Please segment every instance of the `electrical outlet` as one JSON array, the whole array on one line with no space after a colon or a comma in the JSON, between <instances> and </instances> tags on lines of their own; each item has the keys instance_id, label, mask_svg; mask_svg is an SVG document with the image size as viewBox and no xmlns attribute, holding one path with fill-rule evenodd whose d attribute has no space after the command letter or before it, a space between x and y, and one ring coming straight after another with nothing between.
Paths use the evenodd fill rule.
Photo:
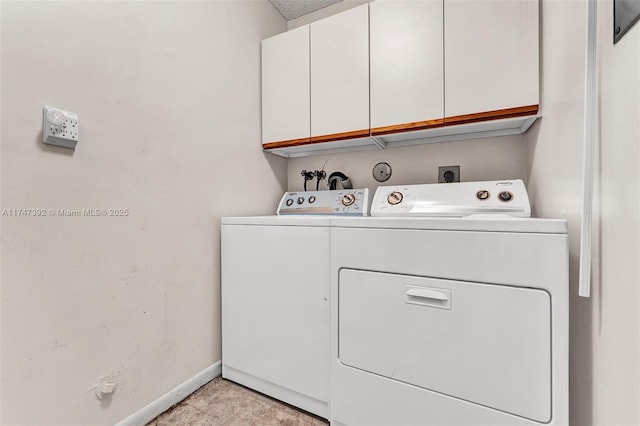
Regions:
<instances>
[{"instance_id":1,"label":"electrical outlet","mask_svg":"<svg viewBox=\"0 0 640 426\"><path fill-rule=\"evenodd\" d=\"M438 169L438 183L445 183L460 182L460 165L454 166L440 166Z\"/></svg>"},{"instance_id":2,"label":"electrical outlet","mask_svg":"<svg viewBox=\"0 0 640 426\"><path fill-rule=\"evenodd\" d=\"M43 109L43 142L47 144L74 149L78 141L79 123L78 116L74 113L46 106Z\"/></svg>"}]
</instances>

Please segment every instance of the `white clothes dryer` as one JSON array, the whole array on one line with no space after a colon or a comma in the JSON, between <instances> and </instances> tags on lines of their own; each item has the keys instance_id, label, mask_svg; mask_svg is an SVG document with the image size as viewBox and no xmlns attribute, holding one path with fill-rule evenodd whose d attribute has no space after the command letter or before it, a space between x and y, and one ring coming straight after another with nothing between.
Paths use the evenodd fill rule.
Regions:
<instances>
[{"instance_id":1,"label":"white clothes dryer","mask_svg":"<svg viewBox=\"0 0 640 426\"><path fill-rule=\"evenodd\" d=\"M332 218L330 236L331 270L331 422L339 425L568 425L568 246L566 221L527 218L530 211L526 190L520 181L433 185L379 187L372 204L372 218Z\"/></svg>"}]
</instances>

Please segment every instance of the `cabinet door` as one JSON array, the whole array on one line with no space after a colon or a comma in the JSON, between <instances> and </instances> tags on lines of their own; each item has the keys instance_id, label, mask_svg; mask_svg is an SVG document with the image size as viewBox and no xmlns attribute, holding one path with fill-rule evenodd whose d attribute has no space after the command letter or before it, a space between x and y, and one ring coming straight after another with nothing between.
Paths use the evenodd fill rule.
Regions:
<instances>
[{"instance_id":1,"label":"cabinet door","mask_svg":"<svg viewBox=\"0 0 640 426\"><path fill-rule=\"evenodd\" d=\"M378 0L370 3L370 40L371 120L372 134L394 131L413 130L441 125L444 116L443 25L443 0Z\"/></svg>"},{"instance_id":2,"label":"cabinet door","mask_svg":"<svg viewBox=\"0 0 640 426\"><path fill-rule=\"evenodd\" d=\"M523 107L539 105L539 77L538 0L444 0L445 88L445 122L449 124L450 117L472 114L504 116L508 111L497 114L497 110L514 109L513 114Z\"/></svg>"},{"instance_id":3,"label":"cabinet door","mask_svg":"<svg viewBox=\"0 0 640 426\"><path fill-rule=\"evenodd\" d=\"M262 143L298 140L302 142L309 140L310 130L309 33L308 25L262 40Z\"/></svg>"},{"instance_id":4,"label":"cabinet door","mask_svg":"<svg viewBox=\"0 0 640 426\"><path fill-rule=\"evenodd\" d=\"M369 132L369 67L368 4L360 6L311 24L311 141L325 141L342 139L348 137L367 136Z\"/></svg>"}]
</instances>

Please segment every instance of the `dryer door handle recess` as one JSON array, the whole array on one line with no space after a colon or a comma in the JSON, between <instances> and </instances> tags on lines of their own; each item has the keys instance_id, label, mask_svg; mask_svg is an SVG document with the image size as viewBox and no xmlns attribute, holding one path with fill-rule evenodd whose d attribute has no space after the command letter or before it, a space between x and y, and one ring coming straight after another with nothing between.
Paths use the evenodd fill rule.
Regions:
<instances>
[{"instance_id":1,"label":"dryer door handle recess","mask_svg":"<svg viewBox=\"0 0 640 426\"><path fill-rule=\"evenodd\" d=\"M416 298L433 299L440 301L445 301L449 299L448 295L443 292L435 290L430 289L418 288L409 289L406 294L410 297Z\"/></svg>"},{"instance_id":2,"label":"dryer door handle recess","mask_svg":"<svg viewBox=\"0 0 640 426\"><path fill-rule=\"evenodd\" d=\"M446 290L434 288L418 287L409 285L405 285L406 292L405 293L405 303L414 304L439 308L451 309L451 290Z\"/></svg>"}]
</instances>

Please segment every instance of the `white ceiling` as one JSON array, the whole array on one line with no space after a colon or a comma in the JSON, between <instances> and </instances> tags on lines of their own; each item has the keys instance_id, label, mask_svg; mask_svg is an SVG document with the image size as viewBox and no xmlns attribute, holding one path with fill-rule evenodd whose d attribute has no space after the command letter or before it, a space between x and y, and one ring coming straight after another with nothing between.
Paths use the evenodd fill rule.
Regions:
<instances>
[{"instance_id":1,"label":"white ceiling","mask_svg":"<svg viewBox=\"0 0 640 426\"><path fill-rule=\"evenodd\" d=\"M286 20L291 20L328 6L339 2L343 0L269 0L271 3L280 13Z\"/></svg>"}]
</instances>

